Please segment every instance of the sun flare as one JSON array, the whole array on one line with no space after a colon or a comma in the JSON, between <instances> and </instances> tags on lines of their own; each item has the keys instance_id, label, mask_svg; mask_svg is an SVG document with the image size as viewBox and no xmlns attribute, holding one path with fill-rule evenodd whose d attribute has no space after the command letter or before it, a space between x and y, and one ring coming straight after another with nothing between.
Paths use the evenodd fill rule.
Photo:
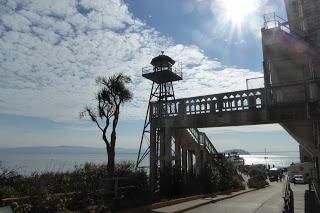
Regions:
<instances>
[{"instance_id":1,"label":"sun flare","mask_svg":"<svg viewBox=\"0 0 320 213\"><path fill-rule=\"evenodd\" d=\"M245 18L258 9L258 0L220 0L220 4L221 8L224 12L224 17L234 25L240 25Z\"/></svg>"}]
</instances>

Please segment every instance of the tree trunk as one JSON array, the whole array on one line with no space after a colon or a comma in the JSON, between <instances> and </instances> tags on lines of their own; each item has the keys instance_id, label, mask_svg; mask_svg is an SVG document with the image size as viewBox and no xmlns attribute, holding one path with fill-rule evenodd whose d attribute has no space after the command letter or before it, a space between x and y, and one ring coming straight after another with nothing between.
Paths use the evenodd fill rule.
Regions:
<instances>
[{"instance_id":1,"label":"tree trunk","mask_svg":"<svg viewBox=\"0 0 320 213\"><path fill-rule=\"evenodd\" d=\"M115 152L114 148L109 148L111 149L107 149L107 155L108 159L107 166L107 174L108 176L112 176L114 175L115 163Z\"/></svg>"},{"instance_id":2,"label":"tree trunk","mask_svg":"<svg viewBox=\"0 0 320 213\"><path fill-rule=\"evenodd\" d=\"M111 136L109 151L107 148L108 154L108 159L107 170L109 175L113 177L115 165L115 151L116 137L117 139L116 132L116 128L118 123L119 113L119 107L118 105L114 116L114 117L112 129Z\"/></svg>"}]
</instances>

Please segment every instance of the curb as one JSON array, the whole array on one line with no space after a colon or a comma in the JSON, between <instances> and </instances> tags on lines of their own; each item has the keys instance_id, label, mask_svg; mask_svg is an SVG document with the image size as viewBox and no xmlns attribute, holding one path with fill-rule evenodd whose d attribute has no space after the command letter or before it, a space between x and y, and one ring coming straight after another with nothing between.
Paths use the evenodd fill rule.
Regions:
<instances>
[{"instance_id":1,"label":"curb","mask_svg":"<svg viewBox=\"0 0 320 213\"><path fill-rule=\"evenodd\" d=\"M190 210L203 206L209 204L218 202L224 200L228 199L241 195L251 192L266 188L270 186L269 184L268 186L266 186L262 188L257 189L253 189L246 191L233 195L228 196L226 197L220 198L213 200L211 200L207 202L195 205L195 206L190 207L180 210L172 212L173 213L180 213Z\"/></svg>"},{"instance_id":2,"label":"curb","mask_svg":"<svg viewBox=\"0 0 320 213\"><path fill-rule=\"evenodd\" d=\"M229 197L219 198L215 200L211 200L207 202L195 205L191 207L186 208L178 211L174 211L173 213L180 213L190 210L203 206L209 204L217 202L231 198L236 197L236 196L244 194L250 192L255 191L255 189L251 190L240 193L233 195L227 196Z\"/></svg>"},{"instance_id":3,"label":"curb","mask_svg":"<svg viewBox=\"0 0 320 213\"><path fill-rule=\"evenodd\" d=\"M206 195L195 195L193 196L192 196L181 198L176 199L172 200L164 201L148 205L144 206L129 210L124 210L117 213L138 213L150 211L150 210L155 209L161 208L174 205L181 203L182 203L198 199L206 197Z\"/></svg>"}]
</instances>

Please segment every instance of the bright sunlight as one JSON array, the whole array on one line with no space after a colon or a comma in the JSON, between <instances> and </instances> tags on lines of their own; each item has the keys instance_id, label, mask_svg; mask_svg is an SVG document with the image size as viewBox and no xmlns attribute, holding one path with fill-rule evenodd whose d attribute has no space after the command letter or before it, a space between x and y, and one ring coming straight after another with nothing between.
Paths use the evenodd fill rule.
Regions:
<instances>
[{"instance_id":1,"label":"bright sunlight","mask_svg":"<svg viewBox=\"0 0 320 213\"><path fill-rule=\"evenodd\" d=\"M246 17L258 9L258 5L259 5L257 0L219 0L220 4L220 5L225 12L224 14L225 18L233 24L239 26Z\"/></svg>"}]
</instances>

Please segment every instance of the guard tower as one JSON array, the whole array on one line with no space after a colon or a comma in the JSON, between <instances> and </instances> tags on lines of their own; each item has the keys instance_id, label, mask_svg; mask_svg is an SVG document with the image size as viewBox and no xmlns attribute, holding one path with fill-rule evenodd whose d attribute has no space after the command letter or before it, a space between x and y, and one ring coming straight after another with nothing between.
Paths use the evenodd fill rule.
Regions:
<instances>
[{"instance_id":1,"label":"guard tower","mask_svg":"<svg viewBox=\"0 0 320 213\"><path fill-rule=\"evenodd\" d=\"M170 135L165 135L165 130L160 128L155 128L150 121L150 110L151 112L150 103L153 102L160 102L164 104L170 100L174 100L175 98L172 82L182 80L182 71L181 67L174 67L175 61L168 56L163 54L163 50L160 55L152 59L151 63L151 67L142 68L142 76L152 81L152 86L146 115L144 124L136 166L141 168L143 163L145 166L145 160L148 155L150 156L149 169L151 189L156 192L160 187L160 174L167 174L168 172L160 171L170 166L165 156L166 156L167 152L171 152L171 148L172 144L167 142L172 140Z\"/></svg>"}]
</instances>

